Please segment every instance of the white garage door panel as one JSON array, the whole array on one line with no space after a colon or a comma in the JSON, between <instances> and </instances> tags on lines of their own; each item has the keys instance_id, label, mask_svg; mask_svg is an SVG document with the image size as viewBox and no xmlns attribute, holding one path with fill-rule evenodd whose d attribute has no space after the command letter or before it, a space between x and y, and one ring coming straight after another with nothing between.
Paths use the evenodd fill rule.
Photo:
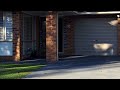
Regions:
<instances>
[{"instance_id":1,"label":"white garage door panel","mask_svg":"<svg viewBox=\"0 0 120 90\"><path fill-rule=\"evenodd\" d=\"M75 40L74 38L75 42L75 55L116 55L117 43L117 30L116 26L111 25L108 23L112 21L113 20L117 20L114 18L82 18L78 19L75 23Z\"/></svg>"}]
</instances>

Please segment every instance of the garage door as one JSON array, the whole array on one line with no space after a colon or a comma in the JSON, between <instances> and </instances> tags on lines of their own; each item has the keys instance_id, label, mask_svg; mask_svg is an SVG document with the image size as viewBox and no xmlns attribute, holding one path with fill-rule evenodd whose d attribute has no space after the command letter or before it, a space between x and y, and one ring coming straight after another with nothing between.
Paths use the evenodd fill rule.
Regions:
<instances>
[{"instance_id":1,"label":"garage door","mask_svg":"<svg viewBox=\"0 0 120 90\"><path fill-rule=\"evenodd\" d=\"M115 18L80 18L75 21L75 38L74 36L75 44L75 55L116 55L117 51L117 27L113 25L112 25L109 23L113 21L117 19Z\"/></svg>"}]
</instances>

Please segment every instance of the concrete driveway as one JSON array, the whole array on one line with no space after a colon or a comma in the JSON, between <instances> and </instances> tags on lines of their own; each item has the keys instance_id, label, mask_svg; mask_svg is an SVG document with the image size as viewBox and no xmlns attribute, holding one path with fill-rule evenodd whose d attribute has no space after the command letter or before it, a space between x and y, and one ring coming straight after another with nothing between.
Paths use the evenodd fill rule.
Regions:
<instances>
[{"instance_id":1,"label":"concrete driveway","mask_svg":"<svg viewBox=\"0 0 120 90\"><path fill-rule=\"evenodd\" d=\"M120 56L111 56L103 57L97 56L99 57L92 56L94 57L91 56L87 57L82 57L71 59L65 59L65 60L63 59L58 62L53 64L49 64L45 67L37 71L32 72L32 73L24 78L22 79L120 79Z\"/></svg>"}]
</instances>

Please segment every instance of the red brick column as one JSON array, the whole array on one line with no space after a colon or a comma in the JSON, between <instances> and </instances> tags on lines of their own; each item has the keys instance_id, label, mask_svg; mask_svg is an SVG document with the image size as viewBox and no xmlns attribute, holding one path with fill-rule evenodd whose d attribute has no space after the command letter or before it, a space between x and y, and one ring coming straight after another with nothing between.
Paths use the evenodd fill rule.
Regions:
<instances>
[{"instance_id":1,"label":"red brick column","mask_svg":"<svg viewBox=\"0 0 120 90\"><path fill-rule=\"evenodd\" d=\"M21 38L22 24L22 13L20 12L13 12L13 57L15 61L20 61L22 53L22 52L21 48L22 50L21 46L22 48Z\"/></svg>"},{"instance_id":2,"label":"red brick column","mask_svg":"<svg viewBox=\"0 0 120 90\"><path fill-rule=\"evenodd\" d=\"M62 18L64 19L64 55L67 56L74 55L74 17L66 17Z\"/></svg>"},{"instance_id":3,"label":"red brick column","mask_svg":"<svg viewBox=\"0 0 120 90\"><path fill-rule=\"evenodd\" d=\"M57 32L57 12L51 11L49 11L47 16L46 17L46 57L47 61L52 62L53 62L57 61L58 57L58 51L57 46L58 48L57 41L57 35L58 37Z\"/></svg>"},{"instance_id":4,"label":"red brick column","mask_svg":"<svg viewBox=\"0 0 120 90\"><path fill-rule=\"evenodd\" d=\"M118 45L117 54L120 55L120 18L118 18L118 20L117 31L118 37L117 35L118 39Z\"/></svg>"}]
</instances>

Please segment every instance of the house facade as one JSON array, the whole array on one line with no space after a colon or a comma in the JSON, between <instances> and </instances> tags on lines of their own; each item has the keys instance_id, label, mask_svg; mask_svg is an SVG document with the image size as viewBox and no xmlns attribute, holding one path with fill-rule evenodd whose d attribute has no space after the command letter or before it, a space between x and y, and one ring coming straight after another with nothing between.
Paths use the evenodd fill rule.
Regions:
<instances>
[{"instance_id":1,"label":"house facade","mask_svg":"<svg viewBox=\"0 0 120 90\"><path fill-rule=\"evenodd\" d=\"M43 58L47 60L48 61L53 62L59 60L60 57L75 56L104 56L119 55L120 51L120 21L119 16L120 12L114 12L116 11L110 12L89 12L67 11L0 11L0 60L6 60L4 61L11 60L18 61L26 59L29 59L30 57L39 58Z\"/></svg>"}]
</instances>

